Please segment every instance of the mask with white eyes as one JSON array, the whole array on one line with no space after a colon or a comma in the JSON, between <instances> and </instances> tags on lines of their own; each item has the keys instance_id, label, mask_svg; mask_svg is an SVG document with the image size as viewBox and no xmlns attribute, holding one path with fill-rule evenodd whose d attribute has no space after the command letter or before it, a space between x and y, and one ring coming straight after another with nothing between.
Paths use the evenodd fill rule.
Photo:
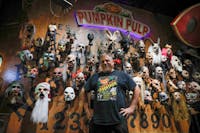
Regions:
<instances>
[{"instance_id":1,"label":"mask with white eyes","mask_svg":"<svg viewBox=\"0 0 200 133\"><path fill-rule=\"evenodd\" d=\"M68 87L64 90L64 94L65 100L66 102L73 101L75 98L75 92L73 88L72 87Z\"/></svg>"}]
</instances>

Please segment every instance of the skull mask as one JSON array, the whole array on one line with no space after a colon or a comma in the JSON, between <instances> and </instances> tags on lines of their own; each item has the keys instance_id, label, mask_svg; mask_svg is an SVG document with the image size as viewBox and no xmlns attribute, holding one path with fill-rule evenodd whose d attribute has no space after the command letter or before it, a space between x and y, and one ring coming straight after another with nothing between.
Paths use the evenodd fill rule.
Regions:
<instances>
[{"instance_id":1,"label":"skull mask","mask_svg":"<svg viewBox=\"0 0 200 133\"><path fill-rule=\"evenodd\" d=\"M46 82L42 82L38 84L35 89L35 95L36 99L40 99L39 98L41 99L48 98L49 102L50 101L49 97L50 93L50 84Z\"/></svg>"},{"instance_id":2,"label":"skull mask","mask_svg":"<svg viewBox=\"0 0 200 133\"><path fill-rule=\"evenodd\" d=\"M75 92L73 88L72 87L68 87L64 90L64 95L66 103L67 102L73 101L75 98Z\"/></svg>"},{"instance_id":3,"label":"skull mask","mask_svg":"<svg viewBox=\"0 0 200 133\"><path fill-rule=\"evenodd\" d=\"M7 97L9 97L11 105L12 104L21 103L23 99L24 93L24 89L23 85L19 82L17 81L13 81L6 90L5 92Z\"/></svg>"}]
</instances>

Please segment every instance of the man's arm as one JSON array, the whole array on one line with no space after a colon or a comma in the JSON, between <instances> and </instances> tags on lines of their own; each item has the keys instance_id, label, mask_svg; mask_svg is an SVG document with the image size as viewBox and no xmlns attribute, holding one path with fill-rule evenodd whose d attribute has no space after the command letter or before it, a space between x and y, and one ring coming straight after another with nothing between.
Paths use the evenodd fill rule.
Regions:
<instances>
[{"instance_id":1,"label":"man's arm","mask_svg":"<svg viewBox=\"0 0 200 133\"><path fill-rule=\"evenodd\" d=\"M127 108L121 108L120 110L120 114L122 114L122 115L127 117L132 114L134 113L135 109L136 109L140 94L140 89L136 84L136 87L134 89L134 97L133 95L132 100L130 106Z\"/></svg>"}]
</instances>

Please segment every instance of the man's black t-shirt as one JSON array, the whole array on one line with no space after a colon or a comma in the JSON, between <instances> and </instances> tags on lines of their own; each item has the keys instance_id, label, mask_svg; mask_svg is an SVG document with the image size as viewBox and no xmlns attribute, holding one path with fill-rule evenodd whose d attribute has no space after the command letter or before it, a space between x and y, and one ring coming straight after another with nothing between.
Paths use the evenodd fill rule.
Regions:
<instances>
[{"instance_id":1,"label":"man's black t-shirt","mask_svg":"<svg viewBox=\"0 0 200 133\"><path fill-rule=\"evenodd\" d=\"M103 73L103 72L95 74L91 77L90 77L85 85L85 88L86 92L93 90L95 91L94 109L94 113L93 120L95 124L102 125L112 125L120 123L124 119L122 115L119 113L121 108L125 108L127 107L125 95L126 90L130 90L134 89L136 85L135 83L129 75L123 72L119 71L114 71L110 73Z\"/></svg>"}]
</instances>

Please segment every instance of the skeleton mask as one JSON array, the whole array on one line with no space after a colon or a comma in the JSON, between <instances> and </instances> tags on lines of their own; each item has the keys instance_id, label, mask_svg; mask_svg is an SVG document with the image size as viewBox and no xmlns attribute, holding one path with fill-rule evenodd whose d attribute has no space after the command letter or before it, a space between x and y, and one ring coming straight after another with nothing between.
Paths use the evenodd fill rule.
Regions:
<instances>
[{"instance_id":1,"label":"skeleton mask","mask_svg":"<svg viewBox=\"0 0 200 133\"><path fill-rule=\"evenodd\" d=\"M36 99L38 99L41 98L39 99L49 98L50 92L50 84L46 82L42 82L38 84L35 89L35 95ZM49 101L51 100L49 99L48 99Z\"/></svg>"},{"instance_id":2,"label":"skeleton mask","mask_svg":"<svg viewBox=\"0 0 200 133\"><path fill-rule=\"evenodd\" d=\"M24 95L24 89L23 85L19 82L17 81L13 81L6 90L5 92L6 96L10 98L11 105L12 104L20 103L20 100L21 102Z\"/></svg>"},{"instance_id":3,"label":"skeleton mask","mask_svg":"<svg viewBox=\"0 0 200 133\"><path fill-rule=\"evenodd\" d=\"M199 83L200 83L200 73L196 71L196 72L193 73L192 76L194 80L195 81Z\"/></svg>"},{"instance_id":4,"label":"skeleton mask","mask_svg":"<svg viewBox=\"0 0 200 133\"><path fill-rule=\"evenodd\" d=\"M58 43L58 49L60 52L64 52L66 49L66 42L64 40L60 40Z\"/></svg>"},{"instance_id":5,"label":"skeleton mask","mask_svg":"<svg viewBox=\"0 0 200 133\"><path fill-rule=\"evenodd\" d=\"M175 100L175 101L180 102L181 98L181 93L179 92L175 92L174 91L173 96Z\"/></svg>"},{"instance_id":6,"label":"skeleton mask","mask_svg":"<svg viewBox=\"0 0 200 133\"><path fill-rule=\"evenodd\" d=\"M177 84L178 88L182 90L186 90L186 85L185 81L178 81Z\"/></svg>"},{"instance_id":7,"label":"skeleton mask","mask_svg":"<svg viewBox=\"0 0 200 133\"><path fill-rule=\"evenodd\" d=\"M125 62L125 72L128 74L132 74L133 72L131 64L129 62Z\"/></svg>"},{"instance_id":8,"label":"skeleton mask","mask_svg":"<svg viewBox=\"0 0 200 133\"><path fill-rule=\"evenodd\" d=\"M173 55L172 58L171 63L172 65L175 69L176 70L179 72L182 72L182 64L178 57Z\"/></svg>"},{"instance_id":9,"label":"skeleton mask","mask_svg":"<svg viewBox=\"0 0 200 133\"><path fill-rule=\"evenodd\" d=\"M184 79L189 79L190 77L189 72L186 70L182 70L182 73L181 73Z\"/></svg>"},{"instance_id":10,"label":"skeleton mask","mask_svg":"<svg viewBox=\"0 0 200 133\"><path fill-rule=\"evenodd\" d=\"M169 99L168 94L167 96L166 92L160 92L159 95L159 101L164 102Z\"/></svg>"},{"instance_id":11,"label":"skeleton mask","mask_svg":"<svg viewBox=\"0 0 200 133\"><path fill-rule=\"evenodd\" d=\"M169 71L169 74L170 78L175 79L176 79L176 73L175 69L171 68Z\"/></svg>"},{"instance_id":12,"label":"skeleton mask","mask_svg":"<svg viewBox=\"0 0 200 133\"><path fill-rule=\"evenodd\" d=\"M79 72L76 76L76 86L80 88L81 86L82 88L85 82L85 78L83 73L81 72Z\"/></svg>"},{"instance_id":13,"label":"skeleton mask","mask_svg":"<svg viewBox=\"0 0 200 133\"><path fill-rule=\"evenodd\" d=\"M150 91L146 90L144 92L144 99L145 103L147 103L151 101L152 101L152 97Z\"/></svg>"},{"instance_id":14,"label":"skeleton mask","mask_svg":"<svg viewBox=\"0 0 200 133\"><path fill-rule=\"evenodd\" d=\"M65 100L66 102L73 101L75 98L75 92L73 88L72 87L68 87L64 90L64 94Z\"/></svg>"},{"instance_id":15,"label":"skeleton mask","mask_svg":"<svg viewBox=\"0 0 200 133\"><path fill-rule=\"evenodd\" d=\"M55 68L53 73L53 77L55 80L59 80L62 79L63 75L62 72L62 68L56 67L58 68Z\"/></svg>"}]
</instances>

